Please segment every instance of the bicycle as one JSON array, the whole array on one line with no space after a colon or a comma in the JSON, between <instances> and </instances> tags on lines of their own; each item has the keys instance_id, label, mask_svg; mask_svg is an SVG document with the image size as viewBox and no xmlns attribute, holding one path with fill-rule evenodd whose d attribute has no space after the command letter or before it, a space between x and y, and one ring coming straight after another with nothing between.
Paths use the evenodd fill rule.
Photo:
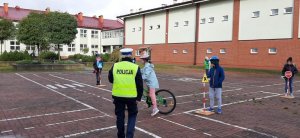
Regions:
<instances>
[{"instance_id":1,"label":"bicycle","mask_svg":"<svg viewBox=\"0 0 300 138\"><path fill-rule=\"evenodd\" d=\"M156 94L157 106L159 110L159 113L162 114L166 115L174 111L176 107L176 99L173 93L168 90L162 89L159 90L154 93ZM152 105L151 97L149 96L149 92L146 88L143 93L142 99L148 106L149 109Z\"/></svg>"}]
</instances>

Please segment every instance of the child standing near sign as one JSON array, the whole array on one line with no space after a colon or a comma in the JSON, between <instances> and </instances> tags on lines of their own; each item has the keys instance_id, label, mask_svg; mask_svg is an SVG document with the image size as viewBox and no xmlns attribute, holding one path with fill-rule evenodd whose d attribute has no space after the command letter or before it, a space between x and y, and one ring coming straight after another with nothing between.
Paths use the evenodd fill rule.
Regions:
<instances>
[{"instance_id":1,"label":"child standing near sign","mask_svg":"<svg viewBox=\"0 0 300 138\"><path fill-rule=\"evenodd\" d=\"M221 105L222 107L222 84L225 78L225 75L224 70L219 64L219 59L217 56L213 56L210 60L212 68L210 70L207 76L207 77L210 78L209 84L210 82L209 94L210 102L210 106L207 110L213 112L214 110L214 99L216 96L218 103L218 108L216 113L221 114L222 112Z\"/></svg>"},{"instance_id":2,"label":"child standing near sign","mask_svg":"<svg viewBox=\"0 0 300 138\"><path fill-rule=\"evenodd\" d=\"M293 80L296 73L297 75L298 71L296 67L293 63L292 57L289 57L286 62L286 63L283 68L282 71L282 78L286 79L285 80L285 96L288 96L288 87L289 89L291 98L292 97L294 97L293 92ZM287 73L287 75L289 71L290 73L291 71L292 75L289 79L284 75ZM289 87L288 85L289 83Z\"/></svg>"}]
</instances>

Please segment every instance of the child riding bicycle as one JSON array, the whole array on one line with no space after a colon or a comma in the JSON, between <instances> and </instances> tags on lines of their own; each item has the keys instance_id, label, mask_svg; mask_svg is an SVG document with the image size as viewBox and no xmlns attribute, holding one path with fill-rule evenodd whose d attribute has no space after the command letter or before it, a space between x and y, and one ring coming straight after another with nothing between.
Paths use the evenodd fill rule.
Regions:
<instances>
[{"instance_id":1,"label":"child riding bicycle","mask_svg":"<svg viewBox=\"0 0 300 138\"><path fill-rule=\"evenodd\" d=\"M155 93L155 89L158 89L159 87L158 78L157 80L156 74L154 70L154 65L151 63L149 54L145 51L144 52L140 57L141 61L141 62L144 66L145 67L141 69L142 75L142 77L147 86L149 90L149 95L151 99L153 107L152 113L151 116L155 116L159 111L157 107L156 97Z\"/></svg>"}]
</instances>

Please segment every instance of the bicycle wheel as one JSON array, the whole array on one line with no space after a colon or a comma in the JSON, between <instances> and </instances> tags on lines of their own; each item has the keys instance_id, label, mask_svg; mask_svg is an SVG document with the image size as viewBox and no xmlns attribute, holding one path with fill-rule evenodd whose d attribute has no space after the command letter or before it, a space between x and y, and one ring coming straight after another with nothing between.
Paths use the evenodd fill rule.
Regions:
<instances>
[{"instance_id":1,"label":"bicycle wheel","mask_svg":"<svg viewBox=\"0 0 300 138\"><path fill-rule=\"evenodd\" d=\"M157 105L160 113L163 114L168 114L170 113L175 109L176 105L176 99L173 93L168 90L165 90L164 89L156 91L156 93Z\"/></svg>"}]
</instances>

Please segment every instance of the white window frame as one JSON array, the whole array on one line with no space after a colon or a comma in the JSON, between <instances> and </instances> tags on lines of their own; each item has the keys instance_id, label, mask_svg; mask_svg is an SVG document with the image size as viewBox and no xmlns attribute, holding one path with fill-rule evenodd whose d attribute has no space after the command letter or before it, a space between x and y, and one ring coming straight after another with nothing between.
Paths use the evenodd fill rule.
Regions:
<instances>
[{"instance_id":1,"label":"white window frame","mask_svg":"<svg viewBox=\"0 0 300 138\"><path fill-rule=\"evenodd\" d=\"M35 46L26 46L26 50L29 51L35 51L36 47L35 49Z\"/></svg>"},{"instance_id":2,"label":"white window frame","mask_svg":"<svg viewBox=\"0 0 300 138\"><path fill-rule=\"evenodd\" d=\"M228 21L229 20L229 16L228 15L224 15L223 18L222 22L223 21Z\"/></svg>"},{"instance_id":3,"label":"white window frame","mask_svg":"<svg viewBox=\"0 0 300 138\"><path fill-rule=\"evenodd\" d=\"M269 54L277 54L278 51L277 48L269 48L268 51ZM275 49L275 52L272 51L272 49Z\"/></svg>"},{"instance_id":4,"label":"white window frame","mask_svg":"<svg viewBox=\"0 0 300 138\"><path fill-rule=\"evenodd\" d=\"M288 7L284 8L284 14L293 14L294 8L295 7ZM289 9L292 10L288 12L287 10Z\"/></svg>"},{"instance_id":5,"label":"white window frame","mask_svg":"<svg viewBox=\"0 0 300 138\"><path fill-rule=\"evenodd\" d=\"M207 54L211 54L213 52L212 49L213 48L208 48L206 51Z\"/></svg>"},{"instance_id":6,"label":"white window frame","mask_svg":"<svg viewBox=\"0 0 300 138\"><path fill-rule=\"evenodd\" d=\"M258 54L258 48L252 48L250 50L251 55L252 54ZM256 49L256 51L254 50Z\"/></svg>"},{"instance_id":7,"label":"white window frame","mask_svg":"<svg viewBox=\"0 0 300 138\"><path fill-rule=\"evenodd\" d=\"M179 22L175 22L174 25L174 27L179 27Z\"/></svg>"},{"instance_id":8,"label":"white window frame","mask_svg":"<svg viewBox=\"0 0 300 138\"><path fill-rule=\"evenodd\" d=\"M275 16L279 15L279 9L271 9L270 12L270 16Z\"/></svg>"},{"instance_id":9,"label":"white window frame","mask_svg":"<svg viewBox=\"0 0 300 138\"><path fill-rule=\"evenodd\" d=\"M206 23L206 19L204 18L203 17L200 21L200 24L205 24Z\"/></svg>"},{"instance_id":10,"label":"white window frame","mask_svg":"<svg viewBox=\"0 0 300 138\"><path fill-rule=\"evenodd\" d=\"M227 53L226 48L221 48L220 50L220 54L226 54Z\"/></svg>"},{"instance_id":11,"label":"white window frame","mask_svg":"<svg viewBox=\"0 0 300 138\"><path fill-rule=\"evenodd\" d=\"M75 52L75 44L71 44L69 45L68 46L68 52Z\"/></svg>"},{"instance_id":12,"label":"white window frame","mask_svg":"<svg viewBox=\"0 0 300 138\"><path fill-rule=\"evenodd\" d=\"M162 27L159 25L158 24L156 29L160 29Z\"/></svg>"},{"instance_id":13,"label":"white window frame","mask_svg":"<svg viewBox=\"0 0 300 138\"><path fill-rule=\"evenodd\" d=\"M17 40L14 40L10 41L10 50L13 51L20 51L20 42L16 41ZM13 45L12 43L13 41ZM12 49L12 47L13 47L13 48Z\"/></svg>"},{"instance_id":14,"label":"white window frame","mask_svg":"<svg viewBox=\"0 0 300 138\"><path fill-rule=\"evenodd\" d=\"M140 56L140 51L138 50L135 51L135 56Z\"/></svg>"},{"instance_id":15,"label":"white window frame","mask_svg":"<svg viewBox=\"0 0 300 138\"><path fill-rule=\"evenodd\" d=\"M183 49L182 52L184 54L188 54L188 50L187 49Z\"/></svg>"},{"instance_id":16,"label":"white window frame","mask_svg":"<svg viewBox=\"0 0 300 138\"><path fill-rule=\"evenodd\" d=\"M209 17L209 19L208 23L214 23L215 19L214 17Z\"/></svg>"},{"instance_id":17,"label":"white window frame","mask_svg":"<svg viewBox=\"0 0 300 138\"><path fill-rule=\"evenodd\" d=\"M88 44L80 44L80 51L83 51L83 49L88 48L87 45Z\"/></svg>"},{"instance_id":18,"label":"white window frame","mask_svg":"<svg viewBox=\"0 0 300 138\"><path fill-rule=\"evenodd\" d=\"M177 49L173 49L173 54L177 54L178 52L178 50Z\"/></svg>"},{"instance_id":19,"label":"white window frame","mask_svg":"<svg viewBox=\"0 0 300 138\"><path fill-rule=\"evenodd\" d=\"M82 38L86 38L87 36L87 30L85 29L80 29L80 37Z\"/></svg>"},{"instance_id":20,"label":"white window frame","mask_svg":"<svg viewBox=\"0 0 300 138\"><path fill-rule=\"evenodd\" d=\"M252 12L252 18L259 18L260 16L260 11L256 11Z\"/></svg>"},{"instance_id":21,"label":"white window frame","mask_svg":"<svg viewBox=\"0 0 300 138\"><path fill-rule=\"evenodd\" d=\"M97 30L92 30L91 33L91 38L93 38L98 39L99 37L99 31Z\"/></svg>"},{"instance_id":22,"label":"white window frame","mask_svg":"<svg viewBox=\"0 0 300 138\"><path fill-rule=\"evenodd\" d=\"M151 26L153 25L149 26L149 30L153 30L153 26Z\"/></svg>"},{"instance_id":23,"label":"white window frame","mask_svg":"<svg viewBox=\"0 0 300 138\"><path fill-rule=\"evenodd\" d=\"M142 26L141 28L140 26L138 31L142 31Z\"/></svg>"},{"instance_id":24,"label":"white window frame","mask_svg":"<svg viewBox=\"0 0 300 138\"><path fill-rule=\"evenodd\" d=\"M184 26L188 26L189 25L189 21L184 21Z\"/></svg>"}]
</instances>

